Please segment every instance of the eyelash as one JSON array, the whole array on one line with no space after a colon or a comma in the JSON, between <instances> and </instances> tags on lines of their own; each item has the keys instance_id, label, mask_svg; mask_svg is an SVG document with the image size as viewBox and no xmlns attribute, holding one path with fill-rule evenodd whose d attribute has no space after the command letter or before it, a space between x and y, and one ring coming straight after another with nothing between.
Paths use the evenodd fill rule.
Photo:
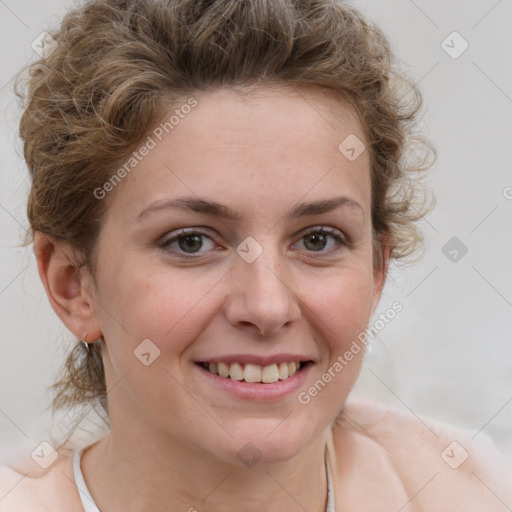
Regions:
<instances>
[{"instance_id":1,"label":"eyelash","mask_svg":"<svg viewBox=\"0 0 512 512\"><path fill-rule=\"evenodd\" d=\"M165 251L174 254L183 259L197 259L201 253L192 253L188 254L168 247L173 243L189 236L197 235L208 238L213 241L212 237L205 233L192 228L181 230L171 237L163 241L159 246ZM307 251L316 254L330 254L341 250L345 247L349 246L349 244L344 237L341 232L335 229L321 226L313 228L303 233L299 240L309 235L319 233L331 236L339 246L328 251Z\"/></svg>"}]
</instances>

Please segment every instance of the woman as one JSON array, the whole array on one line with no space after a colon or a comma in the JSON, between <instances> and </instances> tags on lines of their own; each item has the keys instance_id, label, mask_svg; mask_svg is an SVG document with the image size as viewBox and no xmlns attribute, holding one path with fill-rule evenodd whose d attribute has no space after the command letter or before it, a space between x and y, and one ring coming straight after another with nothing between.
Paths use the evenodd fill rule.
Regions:
<instances>
[{"instance_id":1,"label":"woman","mask_svg":"<svg viewBox=\"0 0 512 512\"><path fill-rule=\"evenodd\" d=\"M231 1L99 0L88 3L65 17L46 57L33 65L20 131L33 184L28 206L39 272L51 304L68 329L81 340L67 359L67 372L56 385L55 408L98 401L107 416L109 433L73 453L60 445L57 458L45 445L33 458L45 472L24 477L7 466L1 469L2 511L248 510L369 511L510 510L502 461L491 444L447 426L348 398L362 364L365 331L380 298L390 260L411 256L420 241L413 221L420 219L412 177L422 162L406 166L404 158L419 105L419 92L396 73L385 37L353 8L333 0L310 2L275 0Z\"/></svg>"}]
</instances>

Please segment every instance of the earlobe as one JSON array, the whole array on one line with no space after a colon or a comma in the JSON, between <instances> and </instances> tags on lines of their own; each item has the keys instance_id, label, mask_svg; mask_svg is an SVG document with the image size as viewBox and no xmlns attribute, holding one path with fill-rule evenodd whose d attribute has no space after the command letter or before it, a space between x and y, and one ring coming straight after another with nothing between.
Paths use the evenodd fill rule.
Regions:
<instances>
[{"instance_id":1,"label":"earlobe","mask_svg":"<svg viewBox=\"0 0 512 512\"><path fill-rule=\"evenodd\" d=\"M97 322L92 299L92 290L87 289L84 277L85 270L79 269L75 251L68 245L46 234L36 233L34 237L34 249L37 261L38 271L49 300L55 312L70 331L80 338L84 332L89 333L89 340L94 340L101 337L101 331Z\"/></svg>"}]
</instances>

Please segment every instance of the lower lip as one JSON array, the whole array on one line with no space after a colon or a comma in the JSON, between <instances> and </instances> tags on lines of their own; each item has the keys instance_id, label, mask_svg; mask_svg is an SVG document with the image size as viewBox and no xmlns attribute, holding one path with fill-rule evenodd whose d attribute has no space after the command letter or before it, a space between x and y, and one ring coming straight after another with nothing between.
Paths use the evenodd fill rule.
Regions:
<instances>
[{"instance_id":1,"label":"lower lip","mask_svg":"<svg viewBox=\"0 0 512 512\"><path fill-rule=\"evenodd\" d=\"M208 380L211 385L221 390L243 399L266 401L264 400L278 400L299 390L308 376L313 366L312 362L307 364L291 377L272 383L248 383L244 381L238 381L216 375L210 372L200 365L195 363L194 365L200 373L203 376Z\"/></svg>"}]
</instances>

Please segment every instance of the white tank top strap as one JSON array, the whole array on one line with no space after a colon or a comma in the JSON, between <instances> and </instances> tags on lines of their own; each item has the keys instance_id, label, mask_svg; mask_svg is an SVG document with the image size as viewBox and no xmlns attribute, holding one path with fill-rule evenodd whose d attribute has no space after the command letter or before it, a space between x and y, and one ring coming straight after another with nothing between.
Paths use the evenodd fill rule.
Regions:
<instances>
[{"instance_id":1,"label":"white tank top strap","mask_svg":"<svg viewBox=\"0 0 512 512\"><path fill-rule=\"evenodd\" d=\"M77 451L76 451L73 457L73 469L75 481L78 489L81 501L83 507L85 512L101 512L94 501L86 484L81 470L80 463L82 452L87 448L83 448Z\"/></svg>"}]
</instances>

